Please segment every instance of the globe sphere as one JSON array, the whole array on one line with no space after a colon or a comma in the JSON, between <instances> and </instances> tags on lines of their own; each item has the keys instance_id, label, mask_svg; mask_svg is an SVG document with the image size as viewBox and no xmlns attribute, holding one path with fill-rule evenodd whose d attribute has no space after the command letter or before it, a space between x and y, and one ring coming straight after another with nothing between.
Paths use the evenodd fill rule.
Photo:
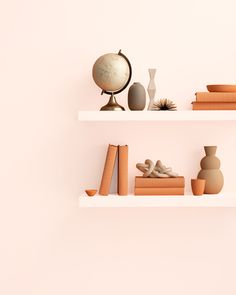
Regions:
<instances>
[{"instance_id":1,"label":"globe sphere","mask_svg":"<svg viewBox=\"0 0 236 295\"><path fill-rule=\"evenodd\" d=\"M93 67L92 73L95 83L103 90L109 92L114 92L118 91L124 87L128 81L130 76L130 69L128 64L124 57L118 54L109 53L104 55L103 55L97 59Z\"/></svg>"}]
</instances>

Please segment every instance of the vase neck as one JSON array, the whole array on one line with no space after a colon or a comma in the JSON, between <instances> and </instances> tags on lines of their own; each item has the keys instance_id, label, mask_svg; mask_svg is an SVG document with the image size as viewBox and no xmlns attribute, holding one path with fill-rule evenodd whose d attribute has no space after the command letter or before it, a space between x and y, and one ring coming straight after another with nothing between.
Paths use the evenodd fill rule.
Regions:
<instances>
[{"instance_id":1,"label":"vase neck","mask_svg":"<svg viewBox=\"0 0 236 295\"><path fill-rule=\"evenodd\" d=\"M151 80L155 80L154 79L156 73L156 69L149 69L148 72L149 70L149 75Z\"/></svg>"},{"instance_id":2,"label":"vase neck","mask_svg":"<svg viewBox=\"0 0 236 295\"><path fill-rule=\"evenodd\" d=\"M205 146L204 149L207 157L208 156L214 156L216 153L217 146Z\"/></svg>"}]
</instances>

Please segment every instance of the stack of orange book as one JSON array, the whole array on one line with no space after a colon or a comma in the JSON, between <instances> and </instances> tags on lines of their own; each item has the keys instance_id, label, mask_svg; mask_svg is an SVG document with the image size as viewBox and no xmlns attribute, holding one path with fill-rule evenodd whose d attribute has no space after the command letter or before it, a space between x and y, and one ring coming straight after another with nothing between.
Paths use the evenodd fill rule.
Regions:
<instances>
[{"instance_id":1,"label":"stack of orange book","mask_svg":"<svg viewBox=\"0 0 236 295\"><path fill-rule=\"evenodd\" d=\"M181 177L171 178L146 178L137 176L136 178L135 176L135 189L134 194L137 195L184 195L185 179L184 177L180 176Z\"/></svg>"},{"instance_id":2,"label":"stack of orange book","mask_svg":"<svg viewBox=\"0 0 236 295\"><path fill-rule=\"evenodd\" d=\"M197 92L196 95L196 101L192 102L193 108L193 110L236 110L236 92Z\"/></svg>"}]
</instances>

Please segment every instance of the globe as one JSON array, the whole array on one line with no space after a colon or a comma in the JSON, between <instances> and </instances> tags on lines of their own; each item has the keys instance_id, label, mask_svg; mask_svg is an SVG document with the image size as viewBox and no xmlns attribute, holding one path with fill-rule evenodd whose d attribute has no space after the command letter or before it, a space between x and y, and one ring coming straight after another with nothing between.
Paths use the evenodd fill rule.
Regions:
<instances>
[{"instance_id":1,"label":"globe","mask_svg":"<svg viewBox=\"0 0 236 295\"><path fill-rule=\"evenodd\" d=\"M101 108L101 110L124 110L124 107L120 106L117 102L114 95L115 94L119 93L125 89L128 85L131 79L132 71L130 63L126 56L119 51L119 54L111 53L105 54L98 58L93 66L92 75L96 85L102 89L102 93L110 94L111 96L109 101L106 105Z\"/></svg>"},{"instance_id":2,"label":"globe","mask_svg":"<svg viewBox=\"0 0 236 295\"><path fill-rule=\"evenodd\" d=\"M96 84L102 89L111 92L115 92L121 89L127 82L128 81L130 72L129 71L129 67L125 59L121 56L117 54L112 53L108 53L100 57L95 63L93 67L93 78Z\"/></svg>"}]
</instances>

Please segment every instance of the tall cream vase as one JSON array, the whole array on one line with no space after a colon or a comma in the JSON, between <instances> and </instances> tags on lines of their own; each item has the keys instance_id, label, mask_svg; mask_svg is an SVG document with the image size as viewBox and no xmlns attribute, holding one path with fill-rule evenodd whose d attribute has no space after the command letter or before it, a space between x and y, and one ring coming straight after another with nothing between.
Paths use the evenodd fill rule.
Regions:
<instances>
[{"instance_id":1,"label":"tall cream vase","mask_svg":"<svg viewBox=\"0 0 236 295\"><path fill-rule=\"evenodd\" d=\"M156 72L156 69L151 69L147 70L149 71L150 80L149 83L147 90L148 91L150 102L149 100L148 110L152 110L152 108L154 101L155 97L156 89L155 81L154 80Z\"/></svg>"}]
</instances>

